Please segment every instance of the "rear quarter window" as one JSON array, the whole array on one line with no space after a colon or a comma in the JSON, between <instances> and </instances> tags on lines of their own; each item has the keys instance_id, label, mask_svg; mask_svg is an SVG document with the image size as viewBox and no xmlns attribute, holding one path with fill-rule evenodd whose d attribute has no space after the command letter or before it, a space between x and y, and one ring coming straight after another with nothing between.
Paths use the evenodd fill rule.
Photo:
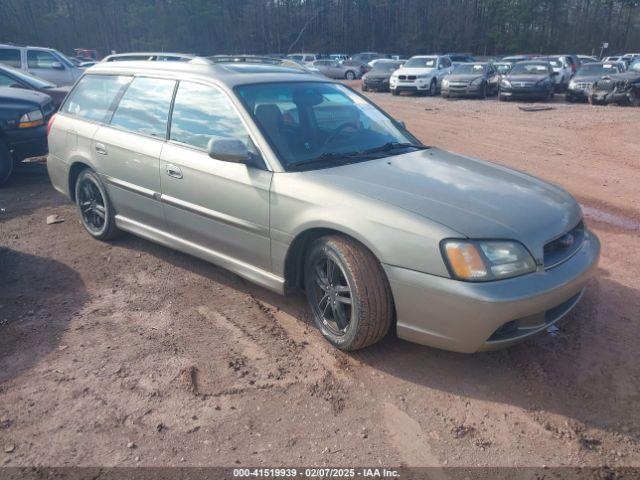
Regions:
<instances>
[{"instance_id":1,"label":"rear quarter window","mask_svg":"<svg viewBox=\"0 0 640 480\"><path fill-rule=\"evenodd\" d=\"M105 122L111 114L114 101L129 83L132 77L124 76L85 75L78 83L69 96L62 108L62 112L89 120L99 122Z\"/></svg>"},{"instance_id":2,"label":"rear quarter window","mask_svg":"<svg viewBox=\"0 0 640 480\"><path fill-rule=\"evenodd\" d=\"M12 48L0 48L0 63L1 63L17 68L21 68L21 57L20 50Z\"/></svg>"}]
</instances>

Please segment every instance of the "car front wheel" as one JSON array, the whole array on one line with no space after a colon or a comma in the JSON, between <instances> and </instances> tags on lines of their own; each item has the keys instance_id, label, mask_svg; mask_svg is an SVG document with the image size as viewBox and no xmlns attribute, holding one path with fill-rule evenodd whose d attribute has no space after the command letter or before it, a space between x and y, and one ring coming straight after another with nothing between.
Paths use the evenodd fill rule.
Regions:
<instances>
[{"instance_id":1,"label":"car front wheel","mask_svg":"<svg viewBox=\"0 0 640 480\"><path fill-rule=\"evenodd\" d=\"M348 80L354 80L356 77L355 72L351 71L347 71L345 75L345 78Z\"/></svg>"},{"instance_id":2,"label":"car front wheel","mask_svg":"<svg viewBox=\"0 0 640 480\"><path fill-rule=\"evenodd\" d=\"M115 224L115 213L105 188L96 173L89 169L85 169L78 176L76 181L75 192L76 202L81 221L85 229L90 235L99 240L109 240L116 237L120 233Z\"/></svg>"},{"instance_id":3,"label":"car front wheel","mask_svg":"<svg viewBox=\"0 0 640 480\"><path fill-rule=\"evenodd\" d=\"M305 261L304 283L307 297L312 313L314 322L326 339L335 346L343 350L356 350L372 345L384 337L390 327L393 315L393 305L391 291L382 267L373 254L365 247L354 240L338 235L330 235L318 239L312 244Z\"/></svg>"}]
</instances>

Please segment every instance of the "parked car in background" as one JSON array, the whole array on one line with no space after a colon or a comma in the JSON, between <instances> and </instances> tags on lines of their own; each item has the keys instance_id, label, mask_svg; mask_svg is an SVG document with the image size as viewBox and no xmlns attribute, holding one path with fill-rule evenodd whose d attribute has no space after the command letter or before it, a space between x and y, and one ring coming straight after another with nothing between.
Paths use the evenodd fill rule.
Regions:
<instances>
[{"instance_id":1,"label":"parked car in background","mask_svg":"<svg viewBox=\"0 0 640 480\"><path fill-rule=\"evenodd\" d=\"M360 78L360 69L357 67L351 67L343 65L342 63L335 60L327 59L315 60L311 65L318 70L324 75L330 78L352 80Z\"/></svg>"},{"instance_id":2,"label":"parked car in background","mask_svg":"<svg viewBox=\"0 0 640 480\"><path fill-rule=\"evenodd\" d=\"M545 331L575 308L597 268L601 243L584 224L580 206L567 191L521 172L421 144L402 124L344 85L270 65L131 62L125 65L102 63L82 77L51 124L47 167L53 187L76 203L80 222L91 239L107 241L123 230L216 264L279 294L304 289L312 319L323 336L336 348L353 351L379 342L392 327L402 339L466 353L505 347Z\"/></svg>"},{"instance_id":3,"label":"parked car in background","mask_svg":"<svg viewBox=\"0 0 640 480\"><path fill-rule=\"evenodd\" d=\"M356 60L361 62L367 64L373 60L375 60L379 58L385 58L385 55L375 52L364 52L353 55L351 58L352 60Z\"/></svg>"},{"instance_id":4,"label":"parked car in background","mask_svg":"<svg viewBox=\"0 0 640 480\"><path fill-rule=\"evenodd\" d=\"M554 76L554 80L556 91L564 91L567 87L574 72L568 57L560 56L547 56L545 57L538 57L534 60L546 61L549 62L553 70L558 74Z\"/></svg>"},{"instance_id":5,"label":"parked car in background","mask_svg":"<svg viewBox=\"0 0 640 480\"><path fill-rule=\"evenodd\" d=\"M8 87L0 87L0 186L8 181L13 171L14 165L27 158L47 155L47 123L54 113L55 108L50 96L34 90Z\"/></svg>"},{"instance_id":6,"label":"parked car in background","mask_svg":"<svg viewBox=\"0 0 640 480\"><path fill-rule=\"evenodd\" d=\"M394 71L401 67L406 62L387 59L381 59L376 61L372 69L363 76L362 83L362 91L389 91L390 78Z\"/></svg>"},{"instance_id":7,"label":"parked car in background","mask_svg":"<svg viewBox=\"0 0 640 480\"><path fill-rule=\"evenodd\" d=\"M403 92L415 93L434 96L438 93L441 85L442 79L453 71L453 66L451 60L445 56L429 55L425 56L421 55L412 57L399 69L394 72L390 79L390 89L393 95L398 95Z\"/></svg>"},{"instance_id":8,"label":"parked car in background","mask_svg":"<svg viewBox=\"0 0 640 480\"><path fill-rule=\"evenodd\" d=\"M457 63L472 63L476 62L476 61L475 57L471 54L465 53L446 53L442 55L445 56L449 57L452 62Z\"/></svg>"},{"instance_id":9,"label":"parked car in background","mask_svg":"<svg viewBox=\"0 0 640 480\"><path fill-rule=\"evenodd\" d=\"M514 65L508 74L504 75L501 80L499 92L499 100L504 101L512 99L533 100L549 100L553 98L555 89L555 83L553 78L557 75L547 61L527 61L519 62Z\"/></svg>"},{"instance_id":10,"label":"parked car in background","mask_svg":"<svg viewBox=\"0 0 640 480\"><path fill-rule=\"evenodd\" d=\"M503 61L492 63L497 72L501 75L505 75L509 72L513 65L513 63L504 61Z\"/></svg>"},{"instance_id":11,"label":"parked car in background","mask_svg":"<svg viewBox=\"0 0 640 480\"><path fill-rule=\"evenodd\" d=\"M58 87L52 83L24 71L10 67L6 65L0 64L0 87L11 87L37 91L49 95L52 99L56 111L71 88L70 86Z\"/></svg>"},{"instance_id":12,"label":"parked car in background","mask_svg":"<svg viewBox=\"0 0 640 480\"><path fill-rule=\"evenodd\" d=\"M349 59L341 62L342 65L346 67L356 68L359 69L360 73L359 77L361 77L369 71L371 70L371 67L365 63L362 62L357 60Z\"/></svg>"},{"instance_id":13,"label":"parked car in background","mask_svg":"<svg viewBox=\"0 0 640 480\"><path fill-rule=\"evenodd\" d=\"M513 56L507 56L502 58L501 61L503 62L507 62L513 65L514 64L518 62L525 61L532 59L533 57L529 55L515 55Z\"/></svg>"},{"instance_id":14,"label":"parked car in background","mask_svg":"<svg viewBox=\"0 0 640 480\"><path fill-rule=\"evenodd\" d=\"M74 56L82 61L86 61L93 60L97 61L99 57L98 51L94 49L78 48L74 48Z\"/></svg>"},{"instance_id":15,"label":"parked car in background","mask_svg":"<svg viewBox=\"0 0 640 480\"><path fill-rule=\"evenodd\" d=\"M584 101L588 100L589 95L594 83L604 76L623 72L624 70L620 62L614 62L612 63L584 63L569 83L565 98L567 102Z\"/></svg>"},{"instance_id":16,"label":"parked car in background","mask_svg":"<svg viewBox=\"0 0 640 480\"><path fill-rule=\"evenodd\" d=\"M621 55L618 55L614 56L610 56L606 57L601 61L604 63L620 62L622 57Z\"/></svg>"},{"instance_id":17,"label":"parked car in background","mask_svg":"<svg viewBox=\"0 0 640 480\"><path fill-rule=\"evenodd\" d=\"M557 55L550 55L550 57L559 57L561 58L569 64L573 75L577 70L581 64L580 60L577 55L573 54L561 54Z\"/></svg>"},{"instance_id":18,"label":"parked car in background","mask_svg":"<svg viewBox=\"0 0 640 480\"><path fill-rule=\"evenodd\" d=\"M322 59L319 54L305 53L298 53L294 54L289 54L286 58L297 62L303 64L311 66L314 61Z\"/></svg>"},{"instance_id":19,"label":"parked car in background","mask_svg":"<svg viewBox=\"0 0 640 480\"><path fill-rule=\"evenodd\" d=\"M177 53L151 52L131 52L129 53L122 53L109 55L101 60L104 62L138 61L189 61L194 59L196 55Z\"/></svg>"},{"instance_id":20,"label":"parked car in background","mask_svg":"<svg viewBox=\"0 0 640 480\"><path fill-rule=\"evenodd\" d=\"M640 53L627 53L620 58L620 61L624 62L628 66L626 67L630 67L632 63L634 63L635 60L640 59Z\"/></svg>"},{"instance_id":21,"label":"parked car in background","mask_svg":"<svg viewBox=\"0 0 640 480\"><path fill-rule=\"evenodd\" d=\"M624 72L605 76L595 82L591 90L589 97L590 104L601 105L613 103L622 104L629 104L633 106L640 107L640 61L633 63L631 68Z\"/></svg>"},{"instance_id":22,"label":"parked car in background","mask_svg":"<svg viewBox=\"0 0 640 480\"><path fill-rule=\"evenodd\" d=\"M329 59L337 61L341 61L349 59L349 55L340 53L338 54L331 54L329 55Z\"/></svg>"},{"instance_id":23,"label":"parked car in background","mask_svg":"<svg viewBox=\"0 0 640 480\"><path fill-rule=\"evenodd\" d=\"M490 95L497 94L499 88L500 76L492 64L478 62L476 63L463 63L455 67L452 73L443 78L441 86L441 94L443 98L456 97L470 97L485 98Z\"/></svg>"},{"instance_id":24,"label":"parked car in background","mask_svg":"<svg viewBox=\"0 0 640 480\"><path fill-rule=\"evenodd\" d=\"M96 61L83 61L85 62L81 62L78 67L81 69L85 69L97 64L98 63L100 62Z\"/></svg>"},{"instance_id":25,"label":"parked car in background","mask_svg":"<svg viewBox=\"0 0 640 480\"><path fill-rule=\"evenodd\" d=\"M23 47L7 44L0 44L0 63L6 64L12 67L20 69L37 76L58 86L71 85L82 75L83 71L73 64L65 55L58 51L53 49L40 47Z\"/></svg>"}]
</instances>

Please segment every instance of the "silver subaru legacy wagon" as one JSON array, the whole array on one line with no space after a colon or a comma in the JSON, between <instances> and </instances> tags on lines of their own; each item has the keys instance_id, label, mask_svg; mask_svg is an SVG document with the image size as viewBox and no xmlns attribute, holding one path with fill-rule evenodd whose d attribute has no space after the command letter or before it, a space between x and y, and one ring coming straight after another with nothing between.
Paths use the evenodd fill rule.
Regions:
<instances>
[{"instance_id":1,"label":"silver subaru legacy wagon","mask_svg":"<svg viewBox=\"0 0 640 480\"><path fill-rule=\"evenodd\" d=\"M280 66L243 63L210 64L194 61L188 63L138 62L100 64L89 69L70 92L57 115L50 121L48 171L54 187L75 202L85 231L98 240L109 240L123 230L210 261L275 292L304 289L316 326L333 345L349 351L378 342L392 327L400 338L457 352L473 352L511 345L541 331L567 314L579 301L599 259L600 243L585 226L579 204L564 190L518 171L423 145L401 123L343 84Z\"/></svg>"}]
</instances>

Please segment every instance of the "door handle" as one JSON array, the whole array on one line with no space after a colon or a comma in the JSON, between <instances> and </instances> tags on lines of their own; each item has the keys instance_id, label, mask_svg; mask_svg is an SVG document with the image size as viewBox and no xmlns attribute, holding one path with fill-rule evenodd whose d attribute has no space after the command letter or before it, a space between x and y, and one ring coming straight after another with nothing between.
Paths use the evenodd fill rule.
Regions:
<instances>
[{"instance_id":1,"label":"door handle","mask_svg":"<svg viewBox=\"0 0 640 480\"><path fill-rule=\"evenodd\" d=\"M103 155L107 155L107 151L106 146L102 143L96 143L95 146L95 151L99 154Z\"/></svg>"},{"instance_id":2,"label":"door handle","mask_svg":"<svg viewBox=\"0 0 640 480\"><path fill-rule=\"evenodd\" d=\"M176 166L171 164L167 164L165 168L166 174L174 178L181 179L184 177L180 168Z\"/></svg>"}]
</instances>

